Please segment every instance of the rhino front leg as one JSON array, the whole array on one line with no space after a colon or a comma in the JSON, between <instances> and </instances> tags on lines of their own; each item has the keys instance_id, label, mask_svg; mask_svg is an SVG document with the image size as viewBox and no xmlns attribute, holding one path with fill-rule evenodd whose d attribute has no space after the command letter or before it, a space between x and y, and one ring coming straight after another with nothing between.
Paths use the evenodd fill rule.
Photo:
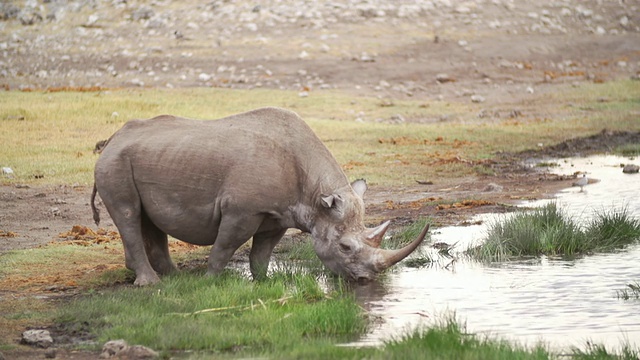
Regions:
<instances>
[{"instance_id":1,"label":"rhino front leg","mask_svg":"<svg viewBox=\"0 0 640 360\"><path fill-rule=\"evenodd\" d=\"M211 250L208 262L208 275L216 275L222 272L237 249L243 244L249 240L259 227L262 221L262 216L246 217L236 217L229 215L221 221L217 236Z\"/></svg>"},{"instance_id":2,"label":"rhino front leg","mask_svg":"<svg viewBox=\"0 0 640 360\"><path fill-rule=\"evenodd\" d=\"M274 248L284 235L287 229L279 229L270 231L257 233L253 237L253 242L249 258L250 262L250 269L254 280L261 280L266 278L270 259Z\"/></svg>"}]
</instances>

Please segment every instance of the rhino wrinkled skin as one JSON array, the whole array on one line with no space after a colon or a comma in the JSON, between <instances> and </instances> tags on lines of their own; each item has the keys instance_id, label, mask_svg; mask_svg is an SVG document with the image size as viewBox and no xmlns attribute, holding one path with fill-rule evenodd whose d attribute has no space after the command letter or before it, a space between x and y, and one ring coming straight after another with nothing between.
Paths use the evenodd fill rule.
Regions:
<instances>
[{"instance_id":1,"label":"rhino wrinkled skin","mask_svg":"<svg viewBox=\"0 0 640 360\"><path fill-rule=\"evenodd\" d=\"M409 255L424 239L428 226L416 240L399 250L385 250L378 248L390 222L369 230L363 225L364 207L362 198L367 186L363 179L351 184L335 159L306 123L293 112L276 108L263 108L213 121L194 120L165 115L146 120L130 120L107 141L95 166L95 183L91 203L95 221L99 224L99 214L95 206L95 197L98 193L121 235L124 246L126 266L136 273L135 285L145 285L159 281L159 276L177 270L169 255L167 234L191 244L212 246L208 262L208 274L220 273L236 250L252 237L253 242L249 257L252 275L257 279L265 276L273 249L289 227L312 233L314 250L323 263L335 273L353 280L365 281Z\"/></svg>"}]
</instances>

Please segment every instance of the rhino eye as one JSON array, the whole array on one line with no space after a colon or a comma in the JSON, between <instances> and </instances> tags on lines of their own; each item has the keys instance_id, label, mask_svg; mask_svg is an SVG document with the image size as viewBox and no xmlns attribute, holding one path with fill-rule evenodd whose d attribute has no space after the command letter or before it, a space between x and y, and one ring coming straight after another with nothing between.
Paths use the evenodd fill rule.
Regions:
<instances>
[{"instance_id":1,"label":"rhino eye","mask_svg":"<svg viewBox=\"0 0 640 360\"><path fill-rule=\"evenodd\" d=\"M344 252L349 252L351 251L351 247L350 246L346 244L340 243L339 245L341 250Z\"/></svg>"}]
</instances>

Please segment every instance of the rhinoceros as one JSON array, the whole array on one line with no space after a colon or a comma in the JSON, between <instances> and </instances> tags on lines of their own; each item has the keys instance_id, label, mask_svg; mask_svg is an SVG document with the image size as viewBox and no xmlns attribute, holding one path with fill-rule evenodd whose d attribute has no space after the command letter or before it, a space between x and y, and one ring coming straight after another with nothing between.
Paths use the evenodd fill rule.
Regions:
<instances>
[{"instance_id":1,"label":"rhinoceros","mask_svg":"<svg viewBox=\"0 0 640 360\"><path fill-rule=\"evenodd\" d=\"M159 276L177 270L169 255L167 234L191 244L212 246L208 262L208 274L219 274L240 246L253 237L249 260L251 272L255 280L265 277L273 249L289 228L297 228L312 235L314 250L327 268L348 279L365 282L407 256L421 244L428 230L428 225L415 240L401 249L387 250L379 247L389 225L388 221L374 228L366 228L363 222L364 212L363 196L368 187L363 179L350 182L336 160L307 124L294 112L277 108L263 108L212 121L195 120L165 115L146 120L130 120L107 141L95 166L95 180L91 203L95 222L99 224L99 213L94 203L97 191L121 235L124 247L126 266L136 273L135 285L145 285L159 282Z\"/></svg>"}]
</instances>

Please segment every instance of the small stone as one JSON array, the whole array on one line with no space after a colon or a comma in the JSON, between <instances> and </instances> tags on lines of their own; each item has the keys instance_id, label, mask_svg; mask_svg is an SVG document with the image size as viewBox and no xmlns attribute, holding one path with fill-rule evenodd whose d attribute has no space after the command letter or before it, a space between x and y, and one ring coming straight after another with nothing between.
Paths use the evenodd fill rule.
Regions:
<instances>
[{"instance_id":1,"label":"small stone","mask_svg":"<svg viewBox=\"0 0 640 360\"><path fill-rule=\"evenodd\" d=\"M629 24L629 18L627 16L623 16L620 20L619 22L621 26L626 28Z\"/></svg>"},{"instance_id":2,"label":"small stone","mask_svg":"<svg viewBox=\"0 0 640 360\"><path fill-rule=\"evenodd\" d=\"M109 358L117 355L117 354L128 346L125 340L120 339L118 340L114 340L106 342L103 346L102 351L100 358Z\"/></svg>"},{"instance_id":3,"label":"small stone","mask_svg":"<svg viewBox=\"0 0 640 360\"><path fill-rule=\"evenodd\" d=\"M204 73L202 73L198 75L199 80L200 80L205 82L211 80L211 75Z\"/></svg>"},{"instance_id":4,"label":"small stone","mask_svg":"<svg viewBox=\"0 0 640 360\"><path fill-rule=\"evenodd\" d=\"M441 73L436 75L436 81L440 82L438 83L442 83L451 82L455 80L447 74L445 73Z\"/></svg>"},{"instance_id":5,"label":"small stone","mask_svg":"<svg viewBox=\"0 0 640 360\"><path fill-rule=\"evenodd\" d=\"M485 98L483 96L479 95L472 95L471 97L471 101L475 103L481 103L485 101Z\"/></svg>"},{"instance_id":6,"label":"small stone","mask_svg":"<svg viewBox=\"0 0 640 360\"><path fill-rule=\"evenodd\" d=\"M35 330L28 330L22 333L22 343L43 348L47 348L53 344L53 340L48 330L37 329Z\"/></svg>"},{"instance_id":7,"label":"small stone","mask_svg":"<svg viewBox=\"0 0 640 360\"><path fill-rule=\"evenodd\" d=\"M640 166L633 164L626 164L623 168L623 173L630 174L634 173L638 173L640 170Z\"/></svg>"}]
</instances>

